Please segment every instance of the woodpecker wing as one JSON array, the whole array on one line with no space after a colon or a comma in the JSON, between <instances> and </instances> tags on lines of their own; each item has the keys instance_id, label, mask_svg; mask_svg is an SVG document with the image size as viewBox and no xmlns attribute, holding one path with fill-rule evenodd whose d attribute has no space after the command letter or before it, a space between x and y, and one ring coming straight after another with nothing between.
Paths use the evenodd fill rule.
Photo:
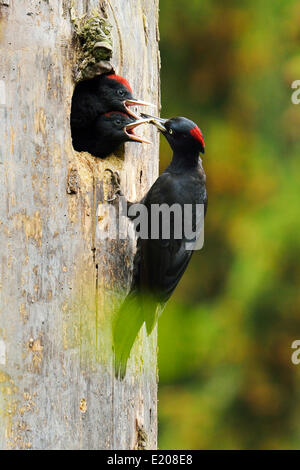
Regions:
<instances>
[{"instance_id":1,"label":"woodpecker wing","mask_svg":"<svg viewBox=\"0 0 300 470\"><path fill-rule=\"evenodd\" d=\"M171 212L170 223L170 239L163 239L160 226L158 239L139 240L138 245L139 281L139 291L146 296L146 304L143 309L148 332L152 330L157 318L157 305L160 311L172 294L183 274L189 262L193 251L186 248L189 240L185 239L182 220L182 238L176 240L174 230L175 219ZM166 171L162 174L151 188L144 201L149 213L148 221L149 229L150 234L153 223L153 219L151 222L151 206L156 205L167 204L170 208L175 202L183 208L183 204L192 203L196 204L196 200L190 199L190 195L194 193L191 190L187 191L186 184L187 177L181 176L178 178Z\"/></svg>"},{"instance_id":2,"label":"woodpecker wing","mask_svg":"<svg viewBox=\"0 0 300 470\"><path fill-rule=\"evenodd\" d=\"M127 363L132 346L139 331L144 322L146 323L147 333L151 333L159 315L173 292L187 267L193 253L186 245L189 241L184 236L180 239L176 239L171 226L171 236L167 239L163 239L160 235L157 240L152 238L144 239L138 238L137 250L134 261L133 279L130 291L117 315L114 330L115 360L115 374L121 379L125 377ZM201 171L185 174L166 170L158 179L141 202L148 208L148 225L151 233L151 206L155 204L160 205L164 203L171 206L175 203L180 205L189 204L194 205L204 203L205 207L207 203L205 184ZM195 223L193 219L193 230L195 230Z\"/></svg>"}]
</instances>

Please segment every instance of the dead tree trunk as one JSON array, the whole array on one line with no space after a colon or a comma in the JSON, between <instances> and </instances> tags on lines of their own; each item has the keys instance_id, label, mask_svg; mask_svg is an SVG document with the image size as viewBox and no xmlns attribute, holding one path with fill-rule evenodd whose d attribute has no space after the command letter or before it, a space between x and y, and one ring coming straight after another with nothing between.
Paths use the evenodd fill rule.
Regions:
<instances>
[{"instance_id":1,"label":"dead tree trunk","mask_svg":"<svg viewBox=\"0 0 300 470\"><path fill-rule=\"evenodd\" d=\"M109 174L104 172L106 168L120 171L122 190L133 201L145 193L158 174L158 137L150 127L142 129L145 135L155 143L152 147L133 143L126 144L124 154L103 160L73 150L69 125L70 106L74 85L74 29L70 14L71 0L0 0L0 238L1 242L0 303L0 449L113 449L156 448L156 411L156 331L148 339L143 329L134 347L124 383L114 379L111 349L111 311L121 299L121 292L130 282L133 248L131 241L101 240L98 236L110 223L109 216L98 216L100 207L110 189ZM113 65L116 71L128 79L137 97L159 105L158 1L136 0L75 0L73 6L78 15L89 13L95 8L107 15L113 27Z\"/></svg>"}]
</instances>

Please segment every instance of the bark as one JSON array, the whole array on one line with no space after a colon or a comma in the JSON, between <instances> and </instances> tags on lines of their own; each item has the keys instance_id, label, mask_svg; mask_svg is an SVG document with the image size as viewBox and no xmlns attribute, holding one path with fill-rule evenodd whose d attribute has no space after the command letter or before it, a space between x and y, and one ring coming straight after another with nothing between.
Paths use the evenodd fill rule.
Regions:
<instances>
[{"instance_id":1,"label":"bark","mask_svg":"<svg viewBox=\"0 0 300 470\"><path fill-rule=\"evenodd\" d=\"M145 136L154 142L153 146L130 143L125 145L125 151L101 161L88 154L75 152L72 147L69 124L70 105L74 86L74 30L70 16L70 0L0 0L0 184L1 188L0 215L1 264L0 281L0 449L113 449L156 448L157 425L156 330L148 339L144 327L133 350L124 383L114 379L111 346L111 313L119 304L130 281L134 246L130 240L101 240L101 236L111 223L109 212L103 215L104 202L111 189L108 168L119 171L122 188L129 200L141 198L158 175L158 137L151 127L142 129ZM128 78L136 96L159 105L158 0L117 0L99 1L74 0L74 7L78 15L97 9L107 14L113 28L113 65L117 73Z\"/></svg>"}]
</instances>

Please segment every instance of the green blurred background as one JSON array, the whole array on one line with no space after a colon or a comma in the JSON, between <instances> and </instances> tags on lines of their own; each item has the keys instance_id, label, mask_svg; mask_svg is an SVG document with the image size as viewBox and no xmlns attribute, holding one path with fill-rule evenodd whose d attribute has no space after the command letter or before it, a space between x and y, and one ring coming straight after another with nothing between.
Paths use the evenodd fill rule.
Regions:
<instances>
[{"instance_id":1,"label":"green blurred background","mask_svg":"<svg viewBox=\"0 0 300 470\"><path fill-rule=\"evenodd\" d=\"M207 176L209 201L205 227L205 245L202 251L196 252L188 269L159 322L159 448L164 449L300 449L300 366L291 364L292 342L300 337L300 191L299 187L300 171L300 107L291 103L291 83L300 77L300 0L226 0L160 0L160 20L162 71L162 117L183 115L197 122L205 135L206 151L203 160ZM166 167L170 158L170 149L161 138L161 170Z\"/></svg>"}]
</instances>

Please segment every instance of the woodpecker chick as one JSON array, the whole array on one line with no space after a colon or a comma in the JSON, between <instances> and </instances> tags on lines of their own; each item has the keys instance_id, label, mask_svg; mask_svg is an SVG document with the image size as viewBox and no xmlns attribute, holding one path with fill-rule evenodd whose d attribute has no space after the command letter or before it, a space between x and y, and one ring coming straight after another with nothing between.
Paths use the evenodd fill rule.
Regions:
<instances>
[{"instance_id":1,"label":"woodpecker chick","mask_svg":"<svg viewBox=\"0 0 300 470\"><path fill-rule=\"evenodd\" d=\"M142 119L136 120L124 113L113 111L99 116L91 127L80 134L80 139L74 138L73 143L75 150L80 151L86 151L90 153L95 157L104 158L113 152L122 144L126 142L138 142L151 144L151 142L135 134L134 129L144 123L149 122L149 119Z\"/></svg>"}]
</instances>

